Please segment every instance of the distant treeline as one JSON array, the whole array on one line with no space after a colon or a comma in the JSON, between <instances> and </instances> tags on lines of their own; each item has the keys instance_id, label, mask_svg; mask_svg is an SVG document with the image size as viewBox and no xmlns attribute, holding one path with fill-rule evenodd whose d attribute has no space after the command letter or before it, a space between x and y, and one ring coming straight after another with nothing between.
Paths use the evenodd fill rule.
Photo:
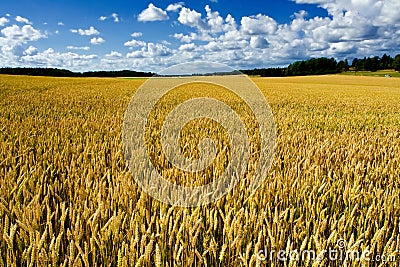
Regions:
<instances>
[{"instance_id":1,"label":"distant treeline","mask_svg":"<svg viewBox=\"0 0 400 267\"><path fill-rule=\"evenodd\" d=\"M242 75L242 72L237 70L233 70L235 71L225 72L221 72L203 73L183 74L155 74L154 77L182 77L201 76L217 76L236 75Z\"/></svg>"},{"instance_id":2,"label":"distant treeline","mask_svg":"<svg viewBox=\"0 0 400 267\"><path fill-rule=\"evenodd\" d=\"M338 62L333 58L329 58L323 57L300 61L295 62L286 67L278 68L258 68L250 70L241 70L242 73L249 75L265 77L303 76L304 75L317 75L332 74L347 71L375 71L385 69L395 69L396 71L400 71L400 54L393 58L389 55L384 54L382 57L365 57L362 59L354 58L350 66L347 59ZM69 70L53 68L0 68L0 74L22 75L41 76L70 77L151 77L156 74L149 72L140 72L128 70L116 71L101 71L79 72L73 72ZM204 75L217 75L238 74L235 72L230 73L217 73L201 74Z\"/></svg>"},{"instance_id":3,"label":"distant treeline","mask_svg":"<svg viewBox=\"0 0 400 267\"><path fill-rule=\"evenodd\" d=\"M73 72L69 70L64 69L50 68L0 68L0 74L19 75L42 76L67 77L150 77L155 74L148 72L140 72L128 70L116 71L101 71L79 72Z\"/></svg>"},{"instance_id":4,"label":"distant treeline","mask_svg":"<svg viewBox=\"0 0 400 267\"><path fill-rule=\"evenodd\" d=\"M382 57L374 56L376 57L365 57L362 59L355 58L350 66L347 59L338 62L333 58L327 58L323 57L319 58L314 58L307 60L294 62L287 67L277 68L265 68L249 70L241 70L244 74L265 77L303 76L304 75L319 75L339 73L345 71L374 71L386 69L395 69L396 71L400 71L400 54L393 58L389 55L384 54Z\"/></svg>"},{"instance_id":5,"label":"distant treeline","mask_svg":"<svg viewBox=\"0 0 400 267\"><path fill-rule=\"evenodd\" d=\"M357 71L359 70L374 71L385 69L395 69L396 71L400 71L400 54L396 56L393 58L389 55L384 54L381 58L377 56L373 57L369 57L367 58L365 57L362 59L355 58L352 63L352 68Z\"/></svg>"},{"instance_id":6,"label":"distant treeline","mask_svg":"<svg viewBox=\"0 0 400 267\"><path fill-rule=\"evenodd\" d=\"M255 68L257 69L249 70L241 70L241 72L247 75L255 76L268 77L282 77L287 76L287 68L259 68L261 69Z\"/></svg>"}]
</instances>

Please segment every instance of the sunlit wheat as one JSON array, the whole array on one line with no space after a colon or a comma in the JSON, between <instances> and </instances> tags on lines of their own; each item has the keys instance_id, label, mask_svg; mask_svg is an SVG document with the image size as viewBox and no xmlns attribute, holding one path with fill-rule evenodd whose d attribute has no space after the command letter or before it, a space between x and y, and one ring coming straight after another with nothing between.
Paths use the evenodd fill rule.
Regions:
<instances>
[{"instance_id":1,"label":"sunlit wheat","mask_svg":"<svg viewBox=\"0 0 400 267\"><path fill-rule=\"evenodd\" d=\"M328 247L334 247L339 239L344 239L349 248L360 250L370 249L374 254L399 256L400 242L400 79L336 76L279 78L254 78L271 106L275 117L278 141L275 159L268 176L260 188L252 195L245 194L246 181L242 181L229 193L214 203L194 208L171 207L147 196L135 183L127 169L123 154L121 133L124 113L135 90L145 81L141 79L76 79L0 76L0 266L270 266L272 262L261 262L256 258L259 250L273 250L314 249L319 253ZM279 262L274 258L274 266L342 266L346 263L302 261L298 262ZM346 266L379 266L375 263L351 261Z\"/></svg>"}]
</instances>

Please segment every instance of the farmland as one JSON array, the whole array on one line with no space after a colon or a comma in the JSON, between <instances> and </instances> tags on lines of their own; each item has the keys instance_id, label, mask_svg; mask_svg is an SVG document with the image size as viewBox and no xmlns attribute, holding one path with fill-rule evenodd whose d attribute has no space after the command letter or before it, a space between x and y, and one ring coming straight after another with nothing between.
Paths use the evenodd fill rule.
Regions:
<instances>
[{"instance_id":1,"label":"farmland","mask_svg":"<svg viewBox=\"0 0 400 267\"><path fill-rule=\"evenodd\" d=\"M400 79L390 78L331 75L332 76L277 78L252 78L265 96L273 111L277 132L277 149L271 169L262 186L251 196L244 193L245 183L240 183L224 197L213 203L197 208L172 207L151 198L138 187L132 178L124 159L121 135L124 113L135 91L145 80L139 79L54 78L13 76L0 76L0 266L223 266L344 266L343 261L320 260L279 261L276 257L262 261L257 258L258 252L306 250L315 250L317 255L329 248L337 248L339 240L345 241L342 249L356 251L370 250L371 254L400 259ZM383 262L347 260L348 266L379 266Z\"/></svg>"},{"instance_id":2,"label":"farmland","mask_svg":"<svg viewBox=\"0 0 400 267\"><path fill-rule=\"evenodd\" d=\"M392 77L400 77L400 73L398 71L390 70L381 70L373 72L369 71L357 71L351 70L353 71L339 73L342 75L365 76L382 77L386 77L384 76L389 75Z\"/></svg>"}]
</instances>

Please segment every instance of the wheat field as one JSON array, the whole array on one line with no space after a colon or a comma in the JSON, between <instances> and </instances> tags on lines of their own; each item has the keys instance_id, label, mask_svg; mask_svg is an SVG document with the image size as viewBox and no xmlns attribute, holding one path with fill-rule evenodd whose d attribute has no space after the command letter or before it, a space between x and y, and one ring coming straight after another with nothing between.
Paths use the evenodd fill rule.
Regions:
<instances>
[{"instance_id":1,"label":"wheat field","mask_svg":"<svg viewBox=\"0 0 400 267\"><path fill-rule=\"evenodd\" d=\"M0 266L399 266L400 256L400 78L333 76L278 78L253 78L269 102L274 115L277 133L276 154L268 176L260 188L251 196L244 194L245 183L241 183L217 202L195 208L173 207L151 198L138 187L132 178L124 159L121 136L124 114L135 91L146 80L131 79L46 78L42 77L0 76ZM305 259L273 259L261 260L259 252L315 250L319 255L329 248L336 248L340 240L345 241L342 249L354 251L370 251L372 256L381 255L381 260L349 259L333 261L325 257L319 260Z\"/></svg>"}]
</instances>

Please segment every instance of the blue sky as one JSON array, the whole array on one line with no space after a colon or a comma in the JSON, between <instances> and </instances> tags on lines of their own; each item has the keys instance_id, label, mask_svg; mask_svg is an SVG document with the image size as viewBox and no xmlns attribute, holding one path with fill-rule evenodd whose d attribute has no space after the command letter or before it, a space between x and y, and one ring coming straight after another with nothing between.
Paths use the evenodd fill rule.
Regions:
<instances>
[{"instance_id":1,"label":"blue sky","mask_svg":"<svg viewBox=\"0 0 400 267\"><path fill-rule=\"evenodd\" d=\"M93 1L61 0L57 1L43 0L2 0L0 4L0 66L58 67L77 71L130 69L144 71L157 71L171 65L198 60L224 63L239 69L259 67L284 66L296 60L322 56L333 57L339 59L388 54L395 55L399 53L400 19L397 12L400 8L400 0L306 0L260 1L252 0L240 3L224 0L210 0L186 2L162 1L139 2L135 0Z\"/></svg>"}]
</instances>

